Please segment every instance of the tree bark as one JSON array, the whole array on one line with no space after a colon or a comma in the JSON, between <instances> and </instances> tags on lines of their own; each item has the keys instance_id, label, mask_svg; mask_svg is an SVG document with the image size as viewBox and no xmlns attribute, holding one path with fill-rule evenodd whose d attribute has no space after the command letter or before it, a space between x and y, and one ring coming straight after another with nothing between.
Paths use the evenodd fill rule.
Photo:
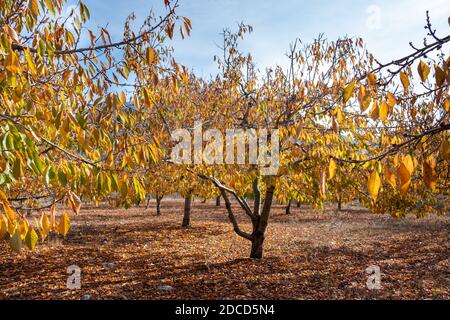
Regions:
<instances>
[{"instance_id":1,"label":"tree bark","mask_svg":"<svg viewBox=\"0 0 450 320\"><path fill-rule=\"evenodd\" d=\"M216 206L220 206L220 196L217 196L216 199Z\"/></svg>"},{"instance_id":2,"label":"tree bark","mask_svg":"<svg viewBox=\"0 0 450 320\"><path fill-rule=\"evenodd\" d=\"M148 209L150 205L150 197L148 196L147 198L146 209Z\"/></svg>"},{"instance_id":3,"label":"tree bark","mask_svg":"<svg viewBox=\"0 0 450 320\"><path fill-rule=\"evenodd\" d=\"M342 209L342 198L340 195L338 198L338 211L341 211Z\"/></svg>"},{"instance_id":4,"label":"tree bark","mask_svg":"<svg viewBox=\"0 0 450 320\"><path fill-rule=\"evenodd\" d=\"M250 258L257 259L261 259L263 256L263 244L265 237L264 233L261 233L257 231L253 233L252 247L251 248Z\"/></svg>"},{"instance_id":5,"label":"tree bark","mask_svg":"<svg viewBox=\"0 0 450 320\"><path fill-rule=\"evenodd\" d=\"M189 227L190 225L191 204L192 200L192 196L190 193L185 197L184 210L184 214L182 223L182 227Z\"/></svg>"},{"instance_id":6,"label":"tree bark","mask_svg":"<svg viewBox=\"0 0 450 320\"><path fill-rule=\"evenodd\" d=\"M293 199L290 199L286 207L286 214L290 214L291 212L290 211L292 200Z\"/></svg>"},{"instance_id":7,"label":"tree bark","mask_svg":"<svg viewBox=\"0 0 450 320\"><path fill-rule=\"evenodd\" d=\"M251 249L250 258L259 259L263 258L263 245L265 238L265 232L267 227L271 209L275 187L273 185L269 185L267 188L264 200L262 209L261 214L256 221L254 225L254 230L252 234L252 245Z\"/></svg>"},{"instance_id":8,"label":"tree bark","mask_svg":"<svg viewBox=\"0 0 450 320\"><path fill-rule=\"evenodd\" d=\"M156 215L158 215L158 217L161 213L160 209L161 201L163 197L164 196L161 196L157 195L156 198Z\"/></svg>"},{"instance_id":9,"label":"tree bark","mask_svg":"<svg viewBox=\"0 0 450 320\"><path fill-rule=\"evenodd\" d=\"M301 204L299 201L296 201L296 204L297 208L300 208Z\"/></svg>"}]
</instances>

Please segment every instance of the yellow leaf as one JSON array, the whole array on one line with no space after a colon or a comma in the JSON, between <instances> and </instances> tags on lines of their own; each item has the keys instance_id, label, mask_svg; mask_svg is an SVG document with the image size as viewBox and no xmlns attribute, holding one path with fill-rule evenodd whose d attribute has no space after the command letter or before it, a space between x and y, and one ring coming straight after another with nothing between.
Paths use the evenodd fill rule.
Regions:
<instances>
[{"instance_id":1,"label":"yellow leaf","mask_svg":"<svg viewBox=\"0 0 450 320\"><path fill-rule=\"evenodd\" d=\"M110 152L107 157L105 163L106 164L108 168L112 168L114 165L114 161L113 152Z\"/></svg>"},{"instance_id":2,"label":"yellow leaf","mask_svg":"<svg viewBox=\"0 0 450 320\"><path fill-rule=\"evenodd\" d=\"M121 105L125 105L127 101L126 94L123 90L120 94L120 101Z\"/></svg>"},{"instance_id":3,"label":"yellow leaf","mask_svg":"<svg viewBox=\"0 0 450 320\"><path fill-rule=\"evenodd\" d=\"M21 239L24 239L28 231L28 224L27 220L23 219L19 222L18 228L19 234L20 232Z\"/></svg>"},{"instance_id":4,"label":"yellow leaf","mask_svg":"<svg viewBox=\"0 0 450 320\"><path fill-rule=\"evenodd\" d=\"M172 88L175 94L178 94L179 90L178 85L178 81L176 77L174 75L172 78Z\"/></svg>"},{"instance_id":5,"label":"yellow leaf","mask_svg":"<svg viewBox=\"0 0 450 320\"><path fill-rule=\"evenodd\" d=\"M46 5L48 9L49 9L53 16L54 14L55 16L55 10L53 4L53 0L45 0ZM84 10L85 6L84 8L83 4L80 4L80 9L83 10Z\"/></svg>"},{"instance_id":6,"label":"yellow leaf","mask_svg":"<svg viewBox=\"0 0 450 320\"><path fill-rule=\"evenodd\" d=\"M95 161L98 161L99 160L101 156L99 151L97 150L95 150L92 154L91 158Z\"/></svg>"},{"instance_id":7,"label":"yellow leaf","mask_svg":"<svg viewBox=\"0 0 450 320\"><path fill-rule=\"evenodd\" d=\"M354 89L355 84L355 80L352 80L346 87L343 92L343 98L345 104L348 101L352 94Z\"/></svg>"},{"instance_id":8,"label":"yellow leaf","mask_svg":"<svg viewBox=\"0 0 450 320\"><path fill-rule=\"evenodd\" d=\"M3 239L7 232L8 232L7 219L4 215L0 215L0 240Z\"/></svg>"},{"instance_id":9,"label":"yellow leaf","mask_svg":"<svg viewBox=\"0 0 450 320\"><path fill-rule=\"evenodd\" d=\"M18 73L20 69L19 68L19 62L18 58L16 54L12 49L8 55L7 55L5 63L5 69L11 72L12 73Z\"/></svg>"},{"instance_id":10,"label":"yellow leaf","mask_svg":"<svg viewBox=\"0 0 450 320\"><path fill-rule=\"evenodd\" d=\"M386 102L384 101L383 101L380 106L379 109L379 114L380 118L384 123L387 120L388 116L389 108Z\"/></svg>"},{"instance_id":11,"label":"yellow leaf","mask_svg":"<svg viewBox=\"0 0 450 320\"><path fill-rule=\"evenodd\" d=\"M60 218L60 221L58 225L58 233L62 234L65 237L67 234L70 228L70 219L68 214L66 213L68 212L64 212Z\"/></svg>"},{"instance_id":12,"label":"yellow leaf","mask_svg":"<svg viewBox=\"0 0 450 320\"><path fill-rule=\"evenodd\" d=\"M80 210L81 206L81 201L77 195L70 191L68 191L68 196L69 202L71 206L72 210L75 214L78 214Z\"/></svg>"},{"instance_id":13,"label":"yellow leaf","mask_svg":"<svg viewBox=\"0 0 450 320\"><path fill-rule=\"evenodd\" d=\"M408 170L411 176L413 174L414 170L414 161L411 155L407 155L403 157L403 162L405 166Z\"/></svg>"},{"instance_id":14,"label":"yellow leaf","mask_svg":"<svg viewBox=\"0 0 450 320\"><path fill-rule=\"evenodd\" d=\"M368 82L371 85L375 85L377 80L375 74L371 73L369 73L367 74Z\"/></svg>"},{"instance_id":15,"label":"yellow leaf","mask_svg":"<svg viewBox=\"0 0 450 320\"><path fill-rule=\"evenodd\" d=\"M9 221L15 221L16 217L15 212L10 208L8 204L2 203L3 205L4 212L5 212L7 217Z\"/></svg>"},{"instance_id":16,"label":"yellow leaf","mask_svg":"<svg viewBox=\"0 0 450 320\"><path fill-rule=\"evenodd\" d=\"M402 84L403 85L405 94L408 92L409 88L409 78L402 70L400 73L400 77Z\"/></svg>"},{"instance_id":17,"label":"yellow leaf","mask_svg":"<svg viewBox=\"0 0 450 320\"><path fill-rule=\"evenodd\" d=\"M37 0L30 0L29 3L29 8L33 16L36 17L39 15L39 9L38 5Z\"/></svg>"},{"instance_id":18,"label":"yellow leaf","mask_svg":"<svg viewBox=\"0 0 450 320\"><path fill-rule=\"evenodd\" d=\"M153 98L150 92L147 88L145 88L143 89L144 97L144 103L146 107L150 109L152 108L154 104L153 102Z\"/></svg>"},{"instance_id":19,"label":"yellow leaf","mask_svg":"<svg viewBox=\"0 0 450 320\"><path fill-rule=\"evenodd\" d=\"M359 86L358 98L360 105L361 111L364 112L368 107L370 105L371 99L370 95L368 94L363 86Z\"/></svg>"},{"instance_id":20,"label":"yellow leaf","mask_svg":"<svg viewBox=\"0 0 450 320\"><path fill-rule=\"evenodd\" d=\"M377 171L373 171L369 177L368 180L368 190L373 200L376 201L378 196L379 190L381 186L381 180Z\"/></svg>"},{"instance_id":21,"label":"yellow leaf","mask_svg":"<svg viewBox=\"0 0 450 320\"><path fill-rule=\"evenodd\" d=\"M0 190L0 203L5 203L9 205L9 203L8 199L6 195L3 191Z\"/></svg>"},{"instance_id":22,"label":"yellow leaf","mask_svg":"<svg viewBox=\"0 0 450 320\"><path fill-rule=\"evenodd\" d=\"M336 110L336 117L338 124L341 124L343 120L342 110L341 112L340 108L337 107Z\"/></svg>"},{"instance_id":23,"label":"yellow leaf","mask_svg":"<svg viewBox=\"0 0 450 320\"><path fill-rule=\"evenodd\" d=\"M387 103L390 108L394 107L397 103L397 101L395 97L392 93L388 92L387 95Z\"/></svg>"},{"instance_id":24,"label":"yellow leaf","mask_svg":"<svg viewBox=\"0 0 450 320\"><path fill-rule=\"evenodd\" d=\"M51 226L48 218L45 212L44 212L41 217L40 222L40 228L38 229L41 235L41 237L42 243L46 239L51 229Z\"/></svg>"},{"instance_id":25,"label":"yellow leaf","mask_svg":"<svg viewBox=\"0 0 450 320\"><path fill-rule=\"evenodd\" d=\"M445 80L445 72L437 65L435 65L435 77L437 86L439 87L444 84Z\"/></svg>"},{"instance_id":26,"label":"yellow leaf","mask_svg":"<svg viewBox=\"0 0 450 320\"><path fill-rule=\"evenodd\" d=\"M155 54L154 51L154 49L150 47L147 47L146 52L146 62L149 66L150 65L153 63Z\"/></svg>"},{"instance_id":27,"label":"yellow leaf","mask_svg":"<svg viewBox=\"0 0 450 320\"><path fill-rule=\"evenodd\" d=\"M25 237L25 245L32 251L33 251L38 240L38 236L33 227L30 227Z\"/></svg>"},{"instance_id":28,"label":"yellow leaf","mask_svg":"<svg viewBox=\"0 0 450 320\"><path fill-rule=\"evenodd\" d=\"M370 95L367 94L363 99L361 105L361 111L364 112L369 106L371 102L371 98Z\"/></svg>"},{"instance_id":29,"label":"yellow leaf","mask_svg":"<svg viewBox=\"0 0 450 320\"><path fill-rule=\"evenodd\" d=\"M32 59L30 53L29 49L25 49L27 50L24 50L25 54L26 62L27 60L28 67L32 74L34 74L36 73L36 69Z\"/></svg>"},{"instance_id":30,"label":"yellow leaf","mask_svg":"<svg viewBox=\"0 0 450 320\"><path fill-rule=\"evenodd\" d=\"M423 161L422 164L422 172L423 180L426 186L432 190L434 192L436 189L437 175L435 170L436 164L436 162L434 158L430 157L429 159Z\"/></svg>"},{"instance_id":31,"label":"yellow leaf","mask_svg":"<svg viewBox=\"0 0 450 320\"><path fill-rule=\"evenodd\" d=\"M335 176L337 166L336 165L336 161L335 163L334 159L330 159L330 161L328 171L329 175L328 175L330 180L331 179Z\"/></svg>"},{"instance_id":32,"label":"yellow leaf","mask_svg":"<svg viewBox=\"0 0 450 320\"><path fill-rule=\"evenodd\" d=\"M405 194L408 192L411 181L411 174L404 162L402 161L399 166L398 170L397 171L397 177L400 185L400 189L403 194Z\"/></svg>"},{"instance_id":33,"label":"yellow leaf","mask_svg":"<svg viewBox=\"0 0 450 320\"><path fill-rule=\"evenodd\" d=\"M17 154L17 156L13 163L13 175L15 179L19 179L20 177L24 176L25 171L24 166L24 162L22 156L19 154Z\"/></svg>"},{"instance_id":34,"label":"yellow leaf","mask_svg":"<svg viewBox=\"0 0 450 320\"><path fill-rule=\"evenodd\" d=\"M371 112L370 111L370 116L373 120L377 120L379 117L379 110L377 102L374 99L373 104L373 106Z\"/></svg>"},{"instance_id":35,"label":"yellow leaf","mask_svg":"<svg viewBox=\"0 0 450 320\"><path fill-rule=\"evenodd\" d=\"M384 174L387 182L395 189L396 187L396 182L394 173L389 169L388 165L385 165L384 168Z\"/></svg>"},{"instance_id":36,"label":"yellow leaf","mask_svg":"<svg viewBox=\"0 0 450 320\"><path fill-rule=\"evenodd\" d=\"M430 72L430 69L426 63L421 60L419 63L418 68L418 72L421 78L422 82L425 82Z\"/></svg>"}]
</instances>

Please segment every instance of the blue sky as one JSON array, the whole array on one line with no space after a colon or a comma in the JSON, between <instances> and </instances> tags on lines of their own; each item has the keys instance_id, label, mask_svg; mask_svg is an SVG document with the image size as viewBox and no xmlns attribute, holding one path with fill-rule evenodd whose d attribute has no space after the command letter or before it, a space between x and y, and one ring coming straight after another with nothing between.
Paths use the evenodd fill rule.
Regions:
<instances>
[{"instance_id":1,"label":"blue sky","mask_svg":"<svg viewBox=\"0 0 450 320\"><path fill-rule=\"evenodd\" d=\"M172 44L175 49L175 56L177 60L193 69L198 75L206 77L218 71L212 57L220 52L217 46L221 41L220 33L224 27L236 28L238 22L242 21L253 26L254 32L243 41L242 48L251 53L260 70L269 66L280 65L285 66L287 61L285 55L290 43L297 37L307 42L315 38L319 33L323 33L331 40L341 36L361 36L365 41L369 49L382 61L393 59L410 52L409 40L419 46L426 32L423 28L425 24L425 11L428 10L439 35L448 35L450 31L447 19L450 15L450 0L377 0L369 1L343 0L338 1L272 0L180 0L178 14L189 17L193 26L191 37L184 40L175 39ZM84 0L91 12L90 27L104 26L108 23L113 40L121 38L123 23L129 13L133 12L137 15L136 26L145 18L150 9L154 8L157 13L164 13L163 0Z\"/></svg>"}]
</instances>

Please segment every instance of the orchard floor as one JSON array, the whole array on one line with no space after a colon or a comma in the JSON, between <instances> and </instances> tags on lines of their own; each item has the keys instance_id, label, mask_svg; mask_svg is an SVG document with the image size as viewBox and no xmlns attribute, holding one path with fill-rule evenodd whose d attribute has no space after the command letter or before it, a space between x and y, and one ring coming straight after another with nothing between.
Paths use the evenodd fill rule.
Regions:
<instances>
[{"instance_id":1,"label":"orchard floor","mask_svg":"<svg viewBox=\"0 0 450 320\"><path fill-rule=\"evenodd\" d=\"M190 228L184 229L180 227L183 209L181 200L162 200L162 216L155 216L154 202L148 210L143 207L124 210L105 207L84 207L77 217L72 216L72 226L67 238L61 241L54 237L33 252L24 249L21 255L13 254L5 241L0 241L0 299L79 299L84 295L90 295L91 299L423 299L450 299L450 217L439 217L394 219L386 215L373 215L364 210L352 207L338 213L331 209L316 211L306 207L298 208L293 206L291 215L285 215L283 206L274 206L265 243L264 260L247 259L251 243L235 235L228 221L224 207L217 207L212 203L194 202ZM381 271L381 290L368 290L366 268L373 265L379 266ZM78 265L81 269L81 290L69 290L66 286L69 265ZM237 215L245 230L250 227L245 216Z\"/></svg>"}]
</instances>

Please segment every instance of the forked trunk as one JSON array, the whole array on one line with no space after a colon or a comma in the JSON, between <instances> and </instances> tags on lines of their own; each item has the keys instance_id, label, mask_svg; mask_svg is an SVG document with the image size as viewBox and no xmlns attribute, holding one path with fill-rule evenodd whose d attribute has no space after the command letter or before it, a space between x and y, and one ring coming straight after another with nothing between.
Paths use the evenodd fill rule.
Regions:
<instances>
[{"instance_id":1,"label":"forked trunk","mask_svg":"<svg viewBox=\"0 0 450 320\"><path fill-rule=\"evenodd\" d=\"M182 227L186 227L190 226L190 218L191 208L192 196L193 195L189 194L185 197L184 210L184 214L183 218Z\"/></svg>"},{"instance_id":2,"label":"forked trunk","mask_svg":"<svg viewBox=\"0 0 450 320\"><path fill-rule=\"evenodd\" d=\"M261 207L261 193L259 189L259 179L257 175L253 182L254 196L254 206L253 210L249 207L247 202L244 197L240 197L233 191L231 191L225 187L215 178L208 178L219 190L224 201L228 213L228 217L232 225L235 232L240 236L252 242L250 254L250 258L259 259L263 258L263 245L273 199L275 189L272 178L270 179L265 192L265 197ZM227 192L233 194L243 209L250 218L252 222L253 232L250 234L240 229L238 222L233 212ZM185 205L188 202L186 197Z\"/></svg>"}]
</instances>

